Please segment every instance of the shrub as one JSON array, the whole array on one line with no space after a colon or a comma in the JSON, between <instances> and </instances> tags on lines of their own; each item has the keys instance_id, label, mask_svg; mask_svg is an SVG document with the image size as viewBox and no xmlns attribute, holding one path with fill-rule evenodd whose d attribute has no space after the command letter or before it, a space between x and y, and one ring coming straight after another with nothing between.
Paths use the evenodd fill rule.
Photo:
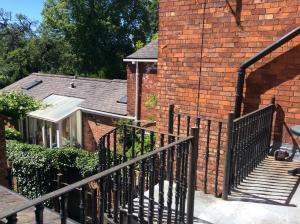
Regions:
<instances>
[{"instance_id":1,"label":"shrub","mask_svg":"<svg viewBox=\"0 0 300 224\"><path fill-rule=\"evenodd\" d=\"M28 198L34 198L50 192L53 190L53 186L52 181L57 173L66 173L74 171L82 175L82 177L96 173L97 163L97 156L81 149L71 148L55 148L51 149L38 145L34 145L22 143L15 141L7 141L7 154L8 158L13 164L13 174L17 180L18 192Z\"/></svg>"},{"instance_id":2,"label":"shrub","mask_svg":"<svg viewBox=\"0 0 300 224\"><path fill-rule=\"evenodd\" d=\"M8 140L15 140L19 141L21 140L21 136L20 132L13 128L5 128L5 138Z\"/></svg>"}]
</instances>

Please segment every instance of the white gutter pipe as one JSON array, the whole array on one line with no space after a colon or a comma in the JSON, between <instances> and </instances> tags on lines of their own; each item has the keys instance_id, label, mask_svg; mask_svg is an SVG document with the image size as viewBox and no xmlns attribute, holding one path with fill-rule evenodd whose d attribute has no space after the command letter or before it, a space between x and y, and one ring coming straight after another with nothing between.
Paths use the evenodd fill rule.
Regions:
<instances>
[{"instance_id":1,"label":"white gutter pipe","mask_svg":"<svg viewBox=\"0 0 300 224\"><path fill-rule=\"evenodd\" d=\"M139 62L138 61L132 62L132 63L136 65L135 82L136 86L135 87L136 92L135 90L135 121L136 123L139 119Z\"/></svg>"},{"instance_id":2,"label":"white gutter pipe","mask_svg":"<svg viewBox=\"0 0 300 224\"><path fill-rule=\"evenodd\" d=\"M132 62L134 64L136 62L148 62L157 63L158 60L156 59L123 59L124 62Z\"/></svg>"},{"instance_id":3,"label":"white gutter pipe","mask_svg":"<svg viewBox=\"0 0 300 224\"><path fill-rule=\"evenodd\" d=\"M115 114L104 112L102 112L94 110L82 108L78 108L83 112L92 113L92 114L99 115L107 116L115 118L128 119L133 120L136 118L134 117L121 115Z\"/></svg>"}]
</instances>

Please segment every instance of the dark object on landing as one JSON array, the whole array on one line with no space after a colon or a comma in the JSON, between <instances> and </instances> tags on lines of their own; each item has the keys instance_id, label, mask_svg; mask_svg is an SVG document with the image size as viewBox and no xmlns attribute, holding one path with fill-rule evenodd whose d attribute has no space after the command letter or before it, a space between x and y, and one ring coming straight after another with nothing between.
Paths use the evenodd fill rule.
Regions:
<instances>
[{"instance_id":1,"label":"dark object on landing","mask_svg":"<svg viewBox=\"0 0 300 224\"><path fill-rule=\"evenodd\" d=\"M289 128L289 130L294 134L297 136L300 136L300 125L296 125Z\"/></svg>"},{"instance_id":2,"label":"dark object on landing","mask_svg":"<svg viewBox=\"0 0 300 224\"><path fill-rule=\"evenodd\" d=\"M295 168L297 169L290 170L289 169L288 174L295 176L298 174L300 174L300 168Z\"/></svg>"},{"instance_id":3,"label":"dark object on landing","mask_svg":"<svg viewBox=\"0 0 300 224\"><path fill-rule=\"evenodd\" d=\"M274 154L275 158L275 160L280 161L285 161L286 157L290 156L288 155L290 154L286 151L279 149L280 150L276 150Z\"/></svg>"}]
</instances>

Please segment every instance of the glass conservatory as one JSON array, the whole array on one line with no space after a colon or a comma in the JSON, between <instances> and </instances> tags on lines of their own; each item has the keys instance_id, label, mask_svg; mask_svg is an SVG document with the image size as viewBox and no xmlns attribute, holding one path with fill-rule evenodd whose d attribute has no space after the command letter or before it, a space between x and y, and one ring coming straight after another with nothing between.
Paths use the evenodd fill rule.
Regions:
<instances>
[{"instance_id":1,"label":"glass conservatory","mask_svg":"<svg viewBox=\"0 0 300 224\"><path fill-rule=\"evenodd\" d=\"M66 146L67 145L79 147L82 145L82 117L81 112L79 108L79 104L85 100L77 98L55 95L51 95L43 100L45 107L36 111L31 112L27 114L27 116L20 125L20 128L23 138L27 140L28 143L44 145L44 146L49 148Z\"/></svg>"}]
</instances>

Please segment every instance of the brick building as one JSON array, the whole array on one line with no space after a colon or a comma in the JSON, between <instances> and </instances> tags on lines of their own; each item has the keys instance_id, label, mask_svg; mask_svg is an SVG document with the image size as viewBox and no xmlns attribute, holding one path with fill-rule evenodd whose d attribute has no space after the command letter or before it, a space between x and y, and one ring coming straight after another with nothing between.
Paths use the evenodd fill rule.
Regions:
<instances>
[{"instance_id":1,"label":"brick building","mask_svg":"<svg viewBox=\"0 0 300 224\"><path fill-rule=\"evenodd\" d=\"M136 120L142 120L147 122L156 120L157 108L157 101L158 95L156 91L157 81L157 52L158 42L159 41L155 40L150 43L124 59L127 64L127 89L128 105L127 109L129 114L133 116L137 114Z\"/></svg>"},{"instance_id":2,"label":"brick building","mask_svg":"<svg viewBox=\"0 0 300 224\"><path fill-rule=\"evenodd\" d=\"M24 140L30 143L39 144L49 147L59 147L70 144L79 146L87 150L94 150L100 137L111 130L116 126L119 119L128 119L132 120L135 118L127 115L127 84L126 80L105 80L56 75L34 73L4 88L2 91L20 91L44 102L48 106L37 111L30 112L26 118L19 122L19 126Z\"/></svg>"},{"instance_id":3,"label":"brick building","mask_svg":"<svg viewBox=\"0 0 300 224\"><path fill-rule=\"evenodd\" d=\"M158 69L156 91L158 95L157 116L158 128L163 131L167 131L168 111L168 105L174 103L178 110L197 116L203 116L222 120L227 119L227 114L234 109L235 99L235 93L237 82L239 65L249 58L253 56L285 34L300 25L300 2L296 0L249 0L245 1L237 0L220 1L216 0L176 0L172 1L160 0L159 18ZM276 124L274 141L290 143L294 141L300 142L289 134L288 127L300 123L299 95L300 91L300 64L299 49L300 38L296 37L246 70L242 108L243 115L269 103L272 96L276 96L276 108L275 118ZM200 160L198 166L199 179L201 179L202 171L202 165ZM212 165L215 153L212 151L210 155ZM205 146L201 145L199 151L201 156ZM222 161L225 148L223 147L221 153ZM211 168L211 174L216 172Z\"/></svg>"}]
</instances>

